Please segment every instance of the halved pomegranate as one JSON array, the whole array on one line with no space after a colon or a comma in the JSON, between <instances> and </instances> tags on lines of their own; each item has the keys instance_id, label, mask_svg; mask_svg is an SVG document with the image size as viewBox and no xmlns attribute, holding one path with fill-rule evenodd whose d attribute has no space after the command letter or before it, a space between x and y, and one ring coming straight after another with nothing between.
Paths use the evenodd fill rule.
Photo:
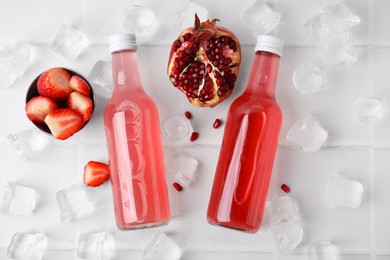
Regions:
<instances>
[{"instance_id":1,"label":"halved pomegranate","mask_svg":"<svg viewBox=\"0 0 390 260\"><path fill-rule=\"evenodd\" d=\"M174 86L184 93L192 104L201 107L213 107L229 97L233 89L239 70L241 59L241 51L240 44L236 36L230 30L215 25L218 19L209 20L201 23L197 15L195 15L195 26L183 31L174 42L171 48L170 56L168 66L168 75Z\"/></svg>"}]
</instances>

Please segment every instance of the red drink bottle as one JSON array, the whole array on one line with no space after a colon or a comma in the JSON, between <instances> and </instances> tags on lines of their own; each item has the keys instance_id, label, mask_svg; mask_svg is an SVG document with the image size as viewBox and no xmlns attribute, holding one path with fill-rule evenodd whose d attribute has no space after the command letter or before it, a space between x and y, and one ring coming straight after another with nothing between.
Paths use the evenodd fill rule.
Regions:
<instances>
[{"instance_id":1,"label":"red drink bottle","mask_svg":"<svg viewBox=\"0 0 390 260\"><path fill-rule=\"evenodd\" d=\"M104 111L104 120L110 167L110 175L115 211L116 222L119 229L135 229L161 225L168 223L170 218L170 212L166 180L158 111L154 102L143 90L138 70L135 35L129 34L113 35L109 38L110 50L112 54L113 78L114 89L113 94Z\"/></svg>"},{"instance_id":2,"label":"red drink bottle","mask_svg":"<svg viewBox=\"0 0 390 260\"><path fill-rule=\"evenodd\" d=\"M283 48L283 40L270 36L258 36L254 61L251 70L247 87L243 94L232 103L228 112L223 139L208 208L207 217L209 223L252 233L257 232L260 228L278 140L282 119L281 111L275 100L275 91L279 62Z\"/></svg>"}]
</instances>

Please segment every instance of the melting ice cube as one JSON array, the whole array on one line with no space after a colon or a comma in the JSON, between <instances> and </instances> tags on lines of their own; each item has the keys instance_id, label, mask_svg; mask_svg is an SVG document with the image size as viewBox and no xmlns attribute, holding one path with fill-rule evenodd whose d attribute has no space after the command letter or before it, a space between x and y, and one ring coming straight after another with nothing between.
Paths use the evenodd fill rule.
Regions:
<instances>
[{"instance_id":1,"label":"melting ice cube","mask_svg":"<svg viewBox=\"0 0 390 260\"><path fill-rule=\"evenodd\" d=\"M327 131L322 128L317 120L315 119L313 115L309 114L297 120L293 125L288 132L287 137L293 144L301 146L306 152L314 152L320 149L327 139L328 135Z\"/></svg>"},{"instance_id":2,"label":"melting ice cube","mask_svg":"<svg viewBox=\"0 0 390 260\"><path fill-rule=\"evenodd\" d=\"M174 154L167 163L167 172L172 175L176 182L178 182L183 188L187 188L189 186L193 179L198 167L198 162L194 157L190 156L183 152L179 152L179 153Z\"/></svg>"},{"instance_id":3,"label":"melting ice cube","mask_svg":"<svg viewBox=\"0 0 390 260\"><path fill-rule=\"evenodd\" d=\"M56 193L57 202L61 212L61 220L64 222L68 222L77 220L86 216L92 213L95 209L95 205L91 201L83 187L78 185L73 185L61 190Z\"/></svg>"},{"instance_id":4,"label":"melting ice cube","mask_svg":"<svg viewBox=\"0 0 390 260\"><path fill-rule=\"evenodd\" d=\"M298 211L297 206L294 200L291 196L279 196L281 197L277 197L273 198L270 204L271 214L271 223L274 224L278 224L284 222L295 221L299 221L300 219Z\"/></svg>"},{"instance_id":5,"label":"melting ice cube","mask_svg":"<svg viewBox=\"0 0 390 260\"><path fill-rule=\"evenodd\" d=\"M3 191L0 190L0 213L4 214L19 215L28 215L32 214L36 206L37 192L33 189L28 187L22 186L12 182L6 182L5 186Z\"/></svg>"},{"instance_id":6,"label":"melting ice cube","mask_svg":"<svg viewBox=\"0 0 390 260\"><path fill-rule=\"evenodd\" d=\"M105 260L112 259L116 256L115 245L115 240L113 236L105 232L92 232L86 233L80 235L78 242L77 254L79 258L95 260L96 259L100 259Z\"/></svg>"},{"instance_id":7,"label":"melting ice cube","mask_svg":"<svg viewBox=\"0 0 390 260\"><path fill-rule=\"evenodd\" d=\"M365 97L358 99L355 103L354 108L354 112L356 120L363 125L378 126L384 123L388 119L389 115L389 109L386 100L376 97Z\"/></svg>"},{"instance_id":8,"label":"melting ice cube","mask_svg":"<svg viewBox=\"0 0 390 260\"><path fill-rule=\"evenodd\" d=\"M154 12L151 8L145 6L137 5L131 5L126 8L123 13L122 18L122 26L127 32L135 34L138 36L144 36L149 35L153 33L157 25L157 20L156 16Z\"/></svg>"},{"instance_id":9,"label":"melting ice cube","mask_svg":"<svg viewBox=\"0 0 390 260\"><path fill-rule=\"evenodd\" d=\"M317 64L313 63L308 63L301 65L298 69L294 71L293 76L293 81L294 85L301 93L306 94L310 94L319 92L327 88L331 83L331 82L326 72L322 67Z\"/></svg>"},{"instance_id":10,"label":"melting ice cube","mask_svg":"<svg viewBox=\"0 0 390 260\"><path fill-rule=\"evenodd\" d=\"M49 136L42 133L34 128L15 133L12 133L7 136L8 140L16 152L19 157L24 160L28 160L34 158L38 154L44 150L50 140Z\"/></svg>"},{"instance_id":11,"label":"melting ice cube","mask_svg":"<svg viewBox=\"0 0 390 260\"><path fill-rule=\"evenodd\" d=\"M177 260L180 258L181 254L181 250L179 246L167 236L163 233L159 233L161 234L156 235L152 240L147 246L143 253L142 258L142 260Z\"/></svg>"},{"instance_id":12,"label":"melting ice cube","mask_svg":"<svg viewBox=\"0 0 390 260\"><path fill-rule=\"evenodd\" d=\"M244 20L247 22L255 36L267 34L273 30L279 24L281 17L279 13L273 11L263 0L258 0L246 10L243 15Z\"/></svg>"},{"instance_id":13,"label":"melting ice cube","mask_svg":"<svg viewBox=\"0 0 390 260\"><path fill-rule=\"evenodd\" d=\"M23 233L16 233L12 238L10 243L7 249L7 256L12 259L21 260L42 260L47 244L47 240L44 235L39 233L35 234Z\"/></svg>"},{"instance_id":14,"label":"melting ice cube","mask_svg":"<svg viewBox=\"0 0 390 260\"><path fill-rule=\"evenodd\" d=\"M65 58L70 60L74 60L88 47L89 43L89 39L85 35L80 32L73 29L72 27L62 23L57 33L53 42L52 41L51 47L53 50L61 55Z\"/></svg>"},{"instance_id":15,"label":"melting ice cube","mask_svg":"<svg viewBox=\"0 0 390 260\"><path fill-rule=\"evenodd\" d=\"M180 114L181 115L176 115L169 118L163 122L162 129L162 135L164 142L165 145L178 144L184 144L189 142L189 140L190 136L193 131L193 129L190 122L185 116Z\"/></svg>"},{"instance_id":16,"label":"melting ice cube","mask_svg":"<svg viewBox=\"0 0 390 260\"><path fill-rule=\"evenodd\" d=\"M25 71L29 64L31 54L31 50L30 45L25 42L20 40L12 39L1 37L0 40L0 90L5 89L13 85L17 78L23 75Z\"/></svg>"},{"instance_id":17,"label":"melting ice cube","mask_svg":"<svg viewBox=\"0 0 390 260\"><path fill-rule=\"evenodd\" d=\"M293 221L291 222L283 222L276 225L272 225L267 231L268 235L272 242L278 250L282 251L286 251L294 249L301 243L303 236L303 230L301 226L300 222Z\"/></svg>"},{"instance_id":18,"label":"melting ice cube","mask_svg":"<svg viewBox=\"0 0 390 260\"><path fill-rule=\"evenodd\" d=\"M88 77L89 82L91 82L92 86L94 89L95 93L96 93L104 97L109 98L112 96L113 88L112 69L112 65L109 63L105 61L100 60L95 63Z\"/></svg>"},{"instance_id":19,"label":"melting ice cube","mask_svg":"<svg viewBox=\"0 0 390 260\"><path fill-rule=\"evenodd\" d=\"M363 190L363 185L359 182L346 178L338 174L334 174L329 177L327 184L327 187L325 199L325 203L328 207L335 208L340 206L341 207L357 208L361 205Z\"/></svg>"},{"instance_id":20,"label":"melting ice cube","mask_svg":"<svg viewBox=\"0 0 390 260\"><path fill-rule=\"evenodd\" d=\"M339 251L337 247L329 241L325 241L314 244L310 249L309 254L309 259L312 260L338 260L339 258Z\"/></svg>"}]
</instances>

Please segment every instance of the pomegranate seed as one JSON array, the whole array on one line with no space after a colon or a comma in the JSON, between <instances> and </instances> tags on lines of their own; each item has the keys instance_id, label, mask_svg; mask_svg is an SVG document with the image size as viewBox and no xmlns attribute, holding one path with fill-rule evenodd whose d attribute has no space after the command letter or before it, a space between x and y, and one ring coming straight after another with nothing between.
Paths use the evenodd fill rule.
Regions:
<instances>
[{"instance_id":1,"label":"pomegranate seed","mask_svg":"<svg viewBox=\"0 0 390 260\"><path fill-rule=\"evenodd\" d=\"M289 193L290 193L290 189L289 186L286 185L286 184L283 184L282 186L281 184L281 188L284 192Z\"/></svg>"},{"instance_id":2,"label":"pomegranate seed","mask_svg":"<svg viewBox=\"0 0 390 260\"><path fill-rule=\"evenodd\" d=\"M192 114L188 111L185 111L185 116L187 119L191 119L192 118Z\"/></svg>"},{"instance_id":3,"label":"pomegranate seed","mask_svg":"<svg viewBox=\"0 0 390 260\"><path fill-rule=\"evenodd\" d=\"M199 135L197 132L194 132L191 134L190 141L193 142L198 139Z\"/></svg>"},{"instance_id":4,"label":"pomegranate seed","mask_svg":"<svg viewBox=\"0 0 390 260\"><path fill-rule=\"evenodd\" d=\"M221 126L222 122L220 119L216 119L213 124L213 128L217 129L218 128Z\"/></svg>"},{"instance_id":5,"label":"pomegranate seed","mask_svg":"<svg viewBox=\"0 0 390 260\"><path fill-rule=\"evenodd\" d=\"M212 67L209 63L207 66L207 72L210 73L211 73L212 69Z\"/></svg>"},{"instance_id":6,"label":"pomegranate seed","mask_svg":"<svg viewBox=\"0 0 390 260\"><path fill-rule=\"evenodd\" d=\"M176 182L171 185L176 189L176 190L180 192L181 190L182 192L183 188L179 183Z\"/></svg>"}]
</instances>

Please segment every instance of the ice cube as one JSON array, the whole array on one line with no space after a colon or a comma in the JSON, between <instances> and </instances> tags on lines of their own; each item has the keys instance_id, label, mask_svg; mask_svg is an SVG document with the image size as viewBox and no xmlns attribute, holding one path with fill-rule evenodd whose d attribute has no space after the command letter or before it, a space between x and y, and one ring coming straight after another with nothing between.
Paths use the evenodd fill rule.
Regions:
<instances>
[{"instance_id":1,"label":"ice cube","mask_svg":"<svg viewBox=\"0 0 390 260\"><path fill-rule=\"evenodd\" d=\"M352 37L352 33L347 30L349 30L356 25L360 23L360 19L358 15L353 14L349 8L341 1L337 1L330 5L325 8L317 15L311 18L305 22L304 27L305 34L308 39L313 42L322 46L327 46L335 42L341 42L345 43L349 41Z\"/></svg>"},{"instance_id":2,"label":"ice cube","mask_svg":"<svg viewBox=\"0 0 390 260\"><path fill-rule=\"evenodd\" d=\"M294 71L293 76L293 81L294 85L301 93L306 94L310 94L319 92L325 89L331 85L331 81L328 76L324 68L317 64L313 63L308 63L301 65L298 69Z\"/></svg>"},{"instance_id":3,"label":"ice cube","mask_svg":"<svg viewBox=\"0 0 390 260\"><path fill-rule=\"evenodd\" d=\"M342 44L334 43L336 44L331 44L327 46L322 46L318 47L318 52L320 56L321 57L326 61L330 63L337 64L344 63L349 64L353 63L357 61L357 54L354 47L352 45L348 44Z\"/></svg>"},{"instance_id":4,"label":"ice cube","mask_svg":"<svg viewBox=\"0 0 390 260\"><path fill-rule=\"evenodd\" d=\"M126 8L123 13L122 18L122 27L129 33L135 34L138 36L144 36L152 34L156 28L157 24L157 20L156 16L154 12L151 8L145 6L137 5L131 5Z\"/></svg>"},{"instance_id":5,"label":"ice cube","mask_svg":"<svg viewBox=\"0 0 390 260\"><path fill-rule=\"evenodd\" d=\"M327 14L331 15L333 19L338 21L341 25L341 26L344 31L349 30L353 27L359 24L361 21L360 17L357 15L353 14L351 10L346 6L342 0L338 0L328 6L321 11L321 13Z\"/></svg>"},{"instance_id":6,"label":"ice cube","mask_svg":"<svg viewBox=\"0 0 390 260\"><path fill-rule=\"evenodd\" d=\"M95 260L97 259L106 260L115 258L116 254L115 245L115 240L113 236L105 232L91 232L82 234L81 234L78 241L77 256L84 259L91 259Z\"/></svg>"},{"instance_id":7,"label":"ice cube","mask_svg":"<svg viewBox=\"0 0 390 260\"><path fill-rule=\"evenodd\" d=\"M378 126L384 123L388 119L389 115L389 108L386 100L376 97L365 97L358 99L355 103L354 108L354 112L356 120L363 125Z\"/></svg>"},{"instance_id":8,"label":"ice cube","mask_svg":"<svg viewBox=\"0 0 390 260\"><path fill-rule=\"evenodd\" d=\"M85 35L80 32L75 30L70 26L65 24L61 24L61 25L54 40L51 45L51 48L56 52L63 56L65 58L70 60L74 60L88 47L89 43L89 39Z\"/></svg>"},{"instance_id":9,"label":"ice cube","mask_svg":"<svg viewBox=\"0 0 390 260\"><path fill-rule=\"evenodd\" d=\"M178 144L184 144L189 142L190 136L193 131L193 129L191 125L189 120L183 115L179 114L181 115L176 115L169 118L163 122L162 129L162 134L163 140L165 145Z\"/></svg>"},{"instance_id":10,"label":"ice cube","mask_svg":"<svg viewBox=\"0 0 390 260\"><path fill-rule=\"evenodd\" d=\"M181 250L178 245L163 233L159 233L161 234L156 235L152 240L147 246L144 251L142 256L142 260L177 260L179 259L181 254Z\"/></svg>"},{"instance_id":11,"label":"ice cube","mask_svg":"<svg viewBox=\"0 0 390 260\"><path fill-rule=\"evenodd\" d=\"M89 215L95 210L95 206L88 196L83 186L77 185L73 185L61 190L56 193L56 197L61 213L61 220L64 222L68 222L77 220Z\"/></svg>"},{"instance_id":12,"label":"ice cube","mask_svg":"<svg viewBox=\"0 0 390 260\"><path fill-rule=\"evenodd\" d=\"M327 131L322 128L319 123L316 119L311 113L305 116L298 119L293 125L288 132L287 137L293 144L298 145L302 147L304 151L309 152L314 152L320 149L327 139L328 135Z\"/></svg>"},{"instance_id":13,"label":"ice cube","mask_svg":"<svg viewBox=\"0 0 390 260\"><path fill-rule=\"evenodd\" d=\"M7 136L7 138L19 157L24 160L28 160L34 158L38 154L44 150L50 140L49 136L42 133L38 130L33 128L16 133L12 133Z\"/></svg>"},{"instance_id":14,"label":"ice cube","mask_svg":"<svg viewBox=\"0 0 390 260\"><path fill-rule=\"evenodd\" d=\"M363 185L359 182L346 178L338 174L332 174L328 180L325 198L325 203L327 206L332 208L341 207L357 208L361 205L363 190L364 190Z\"/></svg>"},{"instance_id":15,"label":"ice cube","mask_svg":"<svg viewBox=\"0 0 390 260\"><path fill-rule=\"evenodd\" d=\"M23 41L19 40L0 37L0 90L5 89L13 85L17 78L23 75L25 71L29 64L31 54L31 50L30 45Z\"/></svg>"},{"instance_id":16,"label":"ice cube","mask_svg":"<svg viewBox=\"0 0 390 260\"><path fill-rule=\"evenodd\" d=\"M283 222L276 225L271 225L267 232L268 235L277 250L282 251L286 251L295 249L301 242L303 237L303 230L300 223L301 222L293 221L291 222Z\"/></svg>"},{"instance_id":17,"label":"ice cube","mask_svg":"<svg viewBox=\"0 0 390 260\"><path fill-rule=\"evenodd\" d=\"M111 97L113 90L112 70L112 66L111 63L104 61L100 60L95 63L88 77L89 82L91 82L93 89L94 87L94 92L102 96L107 98Z\"/></svg>"},{"instance_id":18,"label":"ice cube","mask_svg":"<svg viewBox=\"0 0 390 260\"><path fill-rule=\"evenodd\" d=\"M5 187L3 191L0 190L0 213L6 215L6 214L15 215L28 215L32 214L34 210L36 205L37 193L34 189L28 187L22 186L12 182L6 182Z\"/></svg>"},{"instance_id":19,"label":"ice cube","mask_svg":"<svg viewBox=\"0 0 390 260\"><path fill-rule=\"evenodd\" d=\"M319 45L318 50L319 54L325 59L330 62L337 64L344 62L349 63L355 62L357 59L356 54L351 42L353 35L349 30L356 25L360 23L360 19L358 15L353 14L349 8L341 1L337 1L324 9L317 15L306 21L304 25L304 32L309 41Z\"/></svg>"},{"instance_id":20,"label":"ice cube","mask_svg":"<svg viewBox=\"0 0 390 260\"><path fill-rule=\"evenodd\" d=\"M276 197L272 199L270 205L271 219L271 223L274 224L278 224L284 222L295 221L299 221L300 219L297 206L294 200L291 196L279 196L281 197Z\"/></svg>"},{"instance_id":21,"label":"ice cube","mask_svg":"<svg viewBox=\"0 0 390 260\"><path fill-rule=\"evenodd\" d=\"M173 177L176 182L180 184L183 188L187 188L189 186L193 179L198 167L198 162L194 157L190 156L183 152L179 152L179 153L174 154L167 163L167 172Z\"/></svg>"},{"instance_id":22,"label":"ice cube","mask_svg":"<svg viewBox=\"0 0 390 260\"><path fill-rule=\"evenodd\" d=\"M34 234L26 233L16 233L12 238L10 243L7 249L7 256L12 259L19 260L42 260L47 245L47 241L46 237L42 234L38 233Z\"/></svg>"},{"instance_id":23,"label":"ice cube","mask_svg":"<svg viewBox=\"0 0 390 260\"><path fill-rule=\"evenodd\" d=\"M196 13L201 21L206 21L208 18L208 10L205 8L199 5L194 3L190 0L180 0L178 6L175 17L177 22L177 24L180 28L185 29L189 27L194 27L195 15Z\"/></svg>"},{"instance_id":24,"label":"ice cube","mask_svg":"<svg viewBox=\"0 0 390 260\"><path fill-rule=\"evenodd\" d=\"M312 260L338 260L339 258L339 251L337 247L335 245L328 241L324 241L315 244L310 248L309 253L309 259Z\"/></svg>"},{"instance_id":25,"label":"ice cube","mask_svg":"<svg viewBox=\"0 0 390 260\"><path fill-rule=\"evenodd\" d=\"M244 20L248 23L252 31L255 36L267 34L273 30L279 24L281 17L279 13L273 11L263 0L258 0L246 10L243 15Z\"/></svg>"}]
</instances>

